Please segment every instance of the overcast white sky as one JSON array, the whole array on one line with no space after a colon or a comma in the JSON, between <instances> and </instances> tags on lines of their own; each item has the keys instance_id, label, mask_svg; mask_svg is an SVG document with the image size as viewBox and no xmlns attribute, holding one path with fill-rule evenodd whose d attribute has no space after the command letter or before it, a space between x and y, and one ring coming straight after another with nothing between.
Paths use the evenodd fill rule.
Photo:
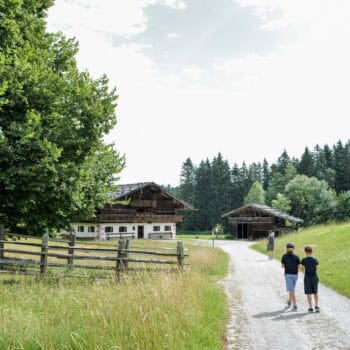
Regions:
<instances>
[{"instance_id":1,"label":"overcast white sky","mask_svg":"<svg viewBox=\"0 0 350 350\"><path fill-rule=\"evenodd\" d=\"M117 87L119 98L117 111L118 125L108 137L127 158L127 167L121 175L121 182L153 181L164 184L177 184L182 163L189 155L195 163L220 151L232 163L260 161L265 157L273 162L285 147L291 155L300 155L306 145L333 143L338 139L347 140L349 136L350 117L350 0L203 0L57 0L49 15L49 30L60 31L79 40L80 46L78 61L80 68L88 69L95 78L106 72L112 85Z\"/></svg>"}]
</instances>

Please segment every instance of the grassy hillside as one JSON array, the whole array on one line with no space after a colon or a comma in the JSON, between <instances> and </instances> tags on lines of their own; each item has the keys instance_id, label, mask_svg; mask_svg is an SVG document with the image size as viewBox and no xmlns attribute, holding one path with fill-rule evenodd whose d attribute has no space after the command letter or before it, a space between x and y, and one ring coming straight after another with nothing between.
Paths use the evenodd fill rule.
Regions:
<instances>
[{"instance_id":1,"label":"grassy hillside","mask_svg":"<svg viewBox=\"0 0 350 350\"><path fill-rule=\"evenodd\" d=\"M131 278L127 276L118 282L114 280L96 280L56 277L40 278L4 275L0 276L1 322L0 349L153 349L222 349L227 315L225 294L214 282L226 274L228 265L228 256L218 249L185 245L189 248L190 257L188 261L191 265L184 273L141 273ZM150 243L140 242L140 244L156 244Z\"/></svg>"},{"instance_id":2,"label":"grassy hillside","mask_svg":"<svg viewBox=\"0 0 350 350\"><path fill-rule=\"evenodd\" d=\"M279 259L285 250L285 246L287 242L293 242L296 246L296 252L300 257L304 256L303 249L305 245L310 245L314 247L314 254L319 260L319 276L321 282L348 297L350 297L350 222L343 224L331 224L313 227L306 229L302 229L297 232L276 240L276 258ZM261 241L252 247L261 252L266 252L266 241Z\"/></svg>"}]
</instances>

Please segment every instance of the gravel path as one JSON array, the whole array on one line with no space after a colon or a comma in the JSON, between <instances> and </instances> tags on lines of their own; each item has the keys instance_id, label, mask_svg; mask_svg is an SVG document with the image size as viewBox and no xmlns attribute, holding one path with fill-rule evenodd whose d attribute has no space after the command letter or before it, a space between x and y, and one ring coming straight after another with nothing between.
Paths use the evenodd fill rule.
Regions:
<instances>
[{"instance_id":1,"label":"gravel path","mask_svg":"<svg viewBox=\"0 0 350 350\"><path fill-rule=\"evenodd\" d=\"M268 261L267 257L250 249L250 242L215 241L215 245L230 254L231 262L229 275L221 281L229 298L230 310L230 319L227 329L227 349L257 349L261 350L266 349L280 350L287 349L299 350L304 349L311 350L322 349L350 349L350 299L344 297L322 285L319 289L321 314L307 314L307 307L306 298L303 292L303 275L299 275L299 279L297 287L297 294L298 312L293 312L286 307L287 294L285 290L283 272L278 261Z\"/></svg>"}]
</instances>

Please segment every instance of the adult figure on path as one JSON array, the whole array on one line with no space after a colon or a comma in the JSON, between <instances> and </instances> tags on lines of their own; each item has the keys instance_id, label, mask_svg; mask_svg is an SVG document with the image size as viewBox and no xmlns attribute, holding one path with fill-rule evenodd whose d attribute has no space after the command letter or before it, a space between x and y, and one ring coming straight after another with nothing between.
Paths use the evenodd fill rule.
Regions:
<instances>
[{"instance_id":1,"label":"adult figure on path","mask_svg":"<svg viewBox=\"0 0 350 350\"><path fill-rule=\"evenodd\" d=\"M300 263L300 258L294 253L295 247L293 243L288 243L286 247L287 251L283 256L281 262L282 266L285 270L285 279L287 292L289 292L288 306L291 306L293 302L293 311L297 311L297 306L296 302L295 289L298 278L298 270Z\"/></svg>"},{"instance_id":2,"label":"adult figure on path","mask_svg":"<svg viewBox=\"0 0 350 350\"><path fill-rule=\"evenodd\" d=\"M268 256L269 260L273 260L274 247L275 241L275 234L274 232L270 230L268 236L267 248Z\"/></svg>"}]
</instances>

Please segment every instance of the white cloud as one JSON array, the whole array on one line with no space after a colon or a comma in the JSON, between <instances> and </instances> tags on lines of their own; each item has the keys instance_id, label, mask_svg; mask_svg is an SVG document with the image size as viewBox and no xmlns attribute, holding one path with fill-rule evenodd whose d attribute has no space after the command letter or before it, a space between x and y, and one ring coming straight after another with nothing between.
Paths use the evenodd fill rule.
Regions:
<instances>
[{"instance_id":1,"label":"white cloud","mask_svg":"<svg viewBox=\"0 0 350 350\"><path fill-rule=\"evenodd\" d=\"M186 1L180 0L164 0L164 2L166 5L176 9L183 10L184 10L188 7L187 6L185 2Z\"/></svg>"},{"instance_id":2,"label":"white cloud","mask_svg":"<svg viewBox=\"0 0 350 350\"><path fill-rule=\"evenodd\" d=\"M197 81L202 77L204 72L200 69L194 66L187 66L185 67L184 68L184 75L192 81Z\"/></svg>"},{"instance_id":3,"label":"white cloud","mask_svg":"<svg viewBox=\"0 0 350 350\"><path fill-rule=\"evenodd\" d=\"M169 33L167 33L167 38L171 40L177 39L179 37L179 33L173 32Z\"/></svg>"},{"instance_id":4,"label":"white cloud","mask_svg":"<svg viewBox=\"0 0 350 350\"><path fill-rule=\"evenodd\" d=\"M147 19L143 11L144 8L154 2L154 0L105 0L101 1L95 0L58 0L50 11L49 22L52 29L65 29L66 33L69 28L74 34L77 29L81 32L89 32L94 31L102 33L116 34L122 36L128 36L139 33L145 30L147 23Z\"/></svg>"},{"instance_id":5,"label":"white cloud","mask_svg":"<svg viewBox=\"0 0 350 350\"><path fill-rule=\"evenodd\" d=\"M128 37L143 32L147 27L147 18L145 15L144 10L147 6L158 3L175 9L182 10L186 9L186 3L182 0L89 0L57 0L54 7L50 10L49 19L50 29L55 30L63 30L67 33L71 34L75 34L77 29L81 32L87 32L94 31L103 34L115 34L121 36Z\"/></svg>"},{"instance_id":6,"label":"white cloud","mask_svg":"<svg viewBox=\"0 0 350 350\"><path fill-rule=\"evenodd\" d=\"M348 100L348 89L350 78L350 46L349 42L350 32L350 5L349 1L339 0L336 4L329 0L238 0L242 5L252 7L264 21L263 30L275 30L287 26L293 31L293 40L274 52L264 55L254 54L224 61L219 59L212 68L204 71L189 62L177 76L169 71L160 70L156 63L146 55L141 44L135 43L113 47L105 33L130 37L146 29L148 24L144 8L158 0L106 0L102 1L92 0L67 1L58 0L50 13L49 22L51 30L62 30L70 36L76 36L80 43L78 61L81 68L88 68L95 77L107 72L112 86L116 85L120 96L117 112L118 126L107 139L117 142L117 148L127 154L127 168L122 175L122 180L126 182L152 180L162 183L177 183L181 161L190 155L196 162L221 150L232 161L256 161L267 157L274 160L285 146L293 154L298 154L306 144L312 146L317 143L332 143L338 138L348 138L350 107ZM186 9L186 2L159 0L158 3L178 9Z\"/></svg>"}]
</instances>

